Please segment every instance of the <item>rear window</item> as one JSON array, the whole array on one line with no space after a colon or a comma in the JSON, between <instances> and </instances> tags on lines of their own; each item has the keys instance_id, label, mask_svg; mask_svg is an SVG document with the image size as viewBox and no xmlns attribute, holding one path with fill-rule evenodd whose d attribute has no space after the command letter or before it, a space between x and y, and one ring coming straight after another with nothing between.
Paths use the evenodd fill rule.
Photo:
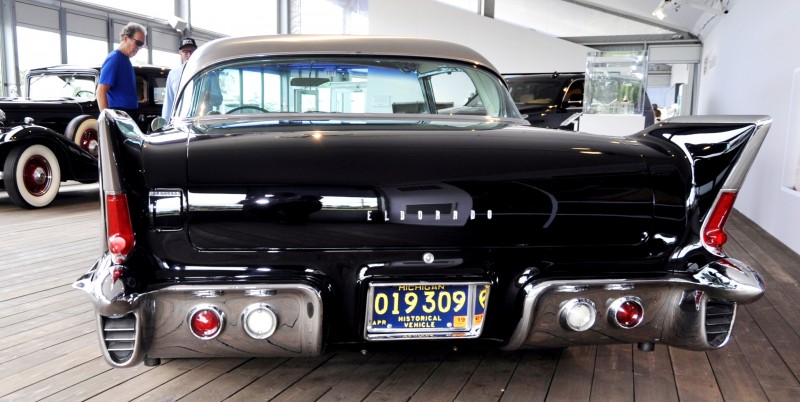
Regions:
<instances>
[{"instance_id":1,"label":"rear window","mask_svg":"<svg viewBox=\"0 0 800 402\"><path fill-rule=\"evenodd\" d=\"M502 83L496 76L472 65L436 60L385 58L320 57L265 60L251 60L235 62L213 68L194 77L185 89L179 102L179 116L192 117L219 114L294 113L397 114L457 114L489 116L496 118L519 118L519 114ZM480 99L478 110L466 104L476 98Z\"/></svg>"},{"instance_id":2,"label":"rear window","mask_svg":"<svg viewBox=\"0 0 800 402\"><path fill-rule=\"evenodd\" d=\"M49 73L30 76L28 79L28 97L35 99L74 98L79 98L89 100L95 99L95 76L91 75L71 73L57 74Z\"/></svg>"}]
</instances>

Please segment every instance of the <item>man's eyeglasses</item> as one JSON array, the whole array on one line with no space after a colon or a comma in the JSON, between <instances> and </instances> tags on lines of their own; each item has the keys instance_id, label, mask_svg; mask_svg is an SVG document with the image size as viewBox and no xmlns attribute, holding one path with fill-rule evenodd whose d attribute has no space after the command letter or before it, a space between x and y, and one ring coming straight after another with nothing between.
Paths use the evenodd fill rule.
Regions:
<instances>
[{"instance_id":1,"label":"man's eyeglasses","mask_svg":"<svg viewBox=\"0 0 800 402\"><path fill-rule=\"evenodd\" d=\"M145 44L145 42L137 39L132 35L128 35L129 38L134 41L137 47L143 47Z\"/></svg>"}]
</instances>

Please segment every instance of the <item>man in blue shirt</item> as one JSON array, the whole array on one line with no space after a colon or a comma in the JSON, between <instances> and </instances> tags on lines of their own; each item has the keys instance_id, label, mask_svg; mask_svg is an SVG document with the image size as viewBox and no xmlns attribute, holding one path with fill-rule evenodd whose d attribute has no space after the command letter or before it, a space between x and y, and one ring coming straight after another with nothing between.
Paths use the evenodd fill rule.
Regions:
<instances>
[{"instance_id":1,"label":"man in blue shirt","mask_svg":"<svg viewBox=\"0 0 800 402\"><path fill-rule=\"evenodd\" d=\"M120 45L108 55L101 68L98 86L96 92L96 97L100 111L108 108L126 111L135 120L138 116L138 100L135 73L130 59L135 56L145 43L147 30L142 25L130 22L122 30L120 36Z\"/></svg>"},{"instance_id":2,"label":"man in blue shirt","mask_svg":"<svg viewBox=\"0 0 800 402\"><path fill-rule=\"evenodd\" d=\"M166 90L162 113L162 117L169 123L173 106L178 89L181 76L183 71L184 65L189 59L193 53L198 48L193 38L184 38L179 45L179 53L181 57L182 65L181 67L171 70L167 78L165 92Z\"/></svg>"}]
</instances>

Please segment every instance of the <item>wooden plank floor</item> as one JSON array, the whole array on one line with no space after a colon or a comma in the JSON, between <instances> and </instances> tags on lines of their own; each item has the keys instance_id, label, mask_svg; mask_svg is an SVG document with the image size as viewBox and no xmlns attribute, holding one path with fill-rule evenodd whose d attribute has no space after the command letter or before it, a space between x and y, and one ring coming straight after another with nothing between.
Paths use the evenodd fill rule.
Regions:
<instances>
[{"instance_id":1,"label":"wooden plank floor","mask_svg":"<svg viewBox=\"0 0 800 402\"><path fill-rule=\"evenodd\" d=\"M630 345L576 347L555 351L525 351L510 353L487 350L361 353L344 351L313 358L203 359L165 360L161 366L111 370L100 357L92 309L87 297L70 287L71 282L86 271L98 256L100 225L96 186L69 186L76 191L63 192L51 207L41 210L20 210L0 191L0 400L94 400L98 401L163 400L389 401L494 401L783 401L800 399L800 309L800 258L739 213L733 215L729 224L732 240L726 247L732 255L755 266L763 274L768 287L765 298L738 310L733 340L727 347L709 353L688 351L658 345L653 353L642 352Z\"/></svg>"}]
</instances>

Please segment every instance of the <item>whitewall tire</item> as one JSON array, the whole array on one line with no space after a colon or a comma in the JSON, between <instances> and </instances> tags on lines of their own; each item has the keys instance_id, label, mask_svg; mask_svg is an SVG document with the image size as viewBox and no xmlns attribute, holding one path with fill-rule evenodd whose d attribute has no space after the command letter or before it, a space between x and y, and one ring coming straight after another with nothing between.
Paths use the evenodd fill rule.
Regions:
<instances>
[{"instance_id":1,"label":"whitewall tire","mask_svg":"<svg viewBox=\"0 0 800 402\"><path fill-rule=\"evenodd\" d=\"M59 190L61 182L61 174L59 161L53 152L46 146L40 144L19 145L11 151L6 159L3 172L6 190L11 200L21 207L26 209L46 207L54 200Z\"/></svg>"}]
</instances>

